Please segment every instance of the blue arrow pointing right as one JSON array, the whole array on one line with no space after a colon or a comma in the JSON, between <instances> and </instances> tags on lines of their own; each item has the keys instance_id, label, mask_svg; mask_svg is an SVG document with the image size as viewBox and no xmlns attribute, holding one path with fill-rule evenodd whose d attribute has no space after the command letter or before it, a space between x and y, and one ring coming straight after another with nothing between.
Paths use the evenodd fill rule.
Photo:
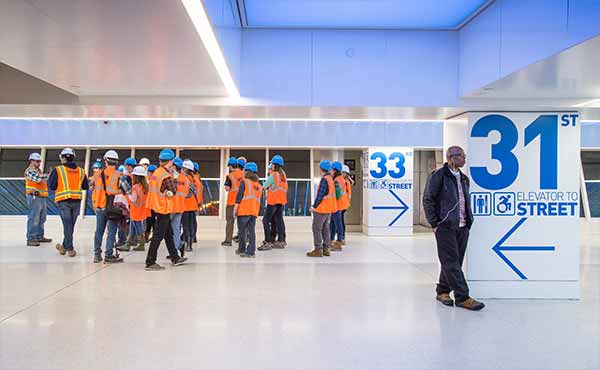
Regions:
<instances>
[{"instance_id":1,"label":"blue arrow pointing right","mask_svg":"<svg viewBox=\"0 0 600 370\"><path fill-rule=\"evenodd\" d=\"M527 217L523 217L494 245L492 249L522 280L527 280L527 278L501 251L555 251L555 246L504 246L503 243L524 223L527 219Z\"/></svg>"},{"instance_id":2,"label":"blue arrow pointing right","mask_svg":"<svg viewBox=\"0 0 600 370\"><path fill-rule=\"evenodd\" d=\"M397 194L395 194L393 190L388 189L388 190L400 204L401 205L395 206L373 206L372 209L375 210L400 210L401 212L389 223L388 227L390 227L394 225L398 220L409 208L402 200Z\"/></svg>"}]
</instances>

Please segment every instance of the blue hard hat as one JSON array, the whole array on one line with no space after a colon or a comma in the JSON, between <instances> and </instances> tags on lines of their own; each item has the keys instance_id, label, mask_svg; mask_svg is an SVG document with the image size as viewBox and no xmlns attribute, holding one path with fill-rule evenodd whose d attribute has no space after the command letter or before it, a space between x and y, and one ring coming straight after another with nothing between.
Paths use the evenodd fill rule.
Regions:
<instances>
[{"instance_id":1,"label":"blue hard hat","mask_svg":"<svg viewBox=\"0 0 600 370\"><path fill-rule=\"evenodd\" d=\"M125 165L136 166L137 164L137 162L135 158L129 157L131 158L127 158L124 162Z\"/></svg>"},{"instance_id":2,"label":"blue hard hat","mask_svg":"<svg viewBox=\"0 0 600 370\"><path fill-rule=\"evenodd\" d=\"M341 163L338 161L334 161L336 162L333 162L331 166L334 170L342 172L340 171L342 171L342 167L343 167Z\"/></svg>"},{"instance_id":3,"label":"blue hard hat","mask_svg":"<svg viewBox=\"0 0 600 370\"><path fill-rule=\"evenodd\" d=\"M249 163L245 164L244 170L249 171L253 171L251 172L257 173L258 172L258 168L256 163L252 162L247 162Z\"/></svg>"},{"instance_id":4,"label":"blue hard hat","mask_svg":"<svg viewBox=\"0 0 600 370\"><path fill-rule=\"evenodd\" d=\"M156 171L157 167L156 165L149 165L147 169L148 172L152 172Z\"/></svg>"},{"instance_id":5,"label":"blue hard hat","mask_svg":"<svg viewBox=\"0 0 600 370\"><path fill-rule=\"evenodd\" d=\"M199 170L199 163L197 162L193 162L194 167L194 171L198 172Z\"/></svg>"},{"instance_id":6,"label":"blue hard hat","mask_svg":"<svg viewBox=\"0 0 600 370\"><path fill-rule=\"evenodd\" d=\"M124 165L120 165L118 168L119 173L120 172L124 172L125 171L125 167Z\"/></svg>"},{"instance_id":7,"label":"blue hard hat","mask_svg":"<svg viewBox=\"0 0 600 370\"><path fill-rule=\"evenodd\" d=\"M175 158L175 154L172 149L162 149L159 155L159 160L167 161Z\"/></svg>"},{"instance_id":8,"label":"blue hard hat","mask_svg":"<svg viewBox=\"0 0 600 370\"><path fill-rule=\"evenodd\" d=\"M274 164L279 165L277 166L283 167L284 165L284 160L282 156L280 155L276 155L271 159L271 163Z\"/></svg>"},{"instance_id":9,"label":"blue hard hat","mask_svg":"<svg viewBox=\"0 0 600 370\"><path fill-rule=\"evenodd\" d=\"M240 158L237 160L237 164L242 167L246 167L245 166L247 162L244 159Z\"/></svg>"},{"instance_id":10,"label":"blue hard hat","mask_svg":"<svg viewBox=\"0 0 600 370\"><path fill-rule=\"evenodd\" d=\"M230 157L228 160L227 165L230 166L236 166L238 163L237 158L233 157Z\"/></svg>"},{"instance_id":11,"label":"blue hard hat","mask_svg":"<svg viewBox=\"0 0 600 370\"><path fill-rule=\"evenodd\" d=\"M322 170L326 171L330 171L332 167L331 166L331 162L328 160L322 160L319 165Z\"/></svg>"},{"instance_id":12,"label":"blue hard hat","mask_svg":"<svg viewBox=\"0 0 600 370\"><path fill-rule=\"evenodd\" d=\"M100 161L96 161L93 165L92 168L102 168L102 163Z\"/></svg>"},{"instance_id":13,"label":"blue hard hat","mask_svg":"<svg viewBox=\"0 0 600 370\"><path fill-rule=\"evenodd\" d=\"M177 157L175 157L173 161L173 164L179 169L181 169L183 165L183 160L181 158Z\"/></svg>"}]
</instances>

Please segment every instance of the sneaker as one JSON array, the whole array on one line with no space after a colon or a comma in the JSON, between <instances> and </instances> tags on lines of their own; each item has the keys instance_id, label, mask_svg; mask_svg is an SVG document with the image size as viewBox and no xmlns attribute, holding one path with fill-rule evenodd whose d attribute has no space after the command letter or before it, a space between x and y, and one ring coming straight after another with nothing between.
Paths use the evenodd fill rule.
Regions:
<instances>
[{"instance_id":1,"label":"sneaker","mask_svg":"<svg viewBox=\"0 0 600 370\"><path fill-rule=\"evenodd\" d=\"M272 243L268 242L263 242L257 249L260 251L267 251L273 249L274 245Z\"/></svg>"},{"instance_id":2,"label":"sneaker","mask_svg":"<svg viewBox=\"0 0 600 370\"><path fill-rule=\"evenodd\" d=\"M327 249L323 249L322 254L323 252L323 256L329 257L331 255L329 250Z\"/></svg>"},{"instance_id":3,"label":"sneaker","mask_svg":"<svg viewBox=\"0 0 600 370\"><path fill-rule=\"evenodd\" d=\"M273 243L273 248L278 249L284 249L287 245L288 244L284 241L277 241Z\"/></svg>"},{"instance_id":4,"label":"sneaker","mask_svg":"<svg viewBox=\"0 0 600 370\"><path fill-rule=\"evenodd\" d=\"M232 242L224 241L221 243L221 246L232 246Z\"/></svg>"},{"instance_id":5,"label":"sneaker","mask_svg":"<svg viewBox=\"0 0 600 370\"><path fill-rule=\"evenodd\" d=\"M443 294L439 294L436 296L436 300L442 303L443 305L448 306L454 306L454 302L453 300L448 293L441 293Z\"/></svg>"},{"instance_id":6,"label":"sneaker","mask_svg":"<svg viewBox=\"0 0 600 370\"><path fill-rule=\"evenodd\" d=\"M65 255L66 253L66 251L63 245L61 244L57 244L55 247L59 253L61 255Z\"/></svg>"},{"instance_id":7,"label":"sneaker","mask_svg":"<svg viewBox=\"0 0 600 370\"><path fill-rule=\"evenodd\" d=\"M40 243L48 243L52 242L52 239L50 238L43 237L37 240Z\"/></svg>"},{"instance_id":8,"label":"sneaker","mask_svg":"<svg viewBox=\"0 0 600 370\"><path fill-rule=\"evenodd\" d=\"M96 255L95 257L94 255L93 263L98 263L103 262L103 260L102 256L98 255Z\"/></svg>"},{"instance_id":9,"label":"sneaker","mask_svg":"<svg viewBox=\"0 0 600 370\"><path fill-rule=\"evenodd\" d=\"M107 256L106 258L105 256L104 263L107 264L117 263L121 263L124 261L123 258L114 256Z\"/></svg>"},{"instance_id":10,"label":"sneaker","mask_svg":"<svg viewBox=\"0 0 600 370\"><path fill-rule=\"evenodd\" d=\"M342 246L340 242L338 241L333 241L331 245L329 249L331 250L329 251L342 251Z\"/></svg>"},{"instance_id":11,"label":"sneaker","mask_svg":"<svg viewBox=\"0 0 600 370\"><path fill-rule=\"evenodd\" d=\"M165 267L158 265L160 264L155 263L155 264L148 266L145 267L145 270L148 271L158 271L165 270Z\"/></svg>"},{"instance_id":12,"label":"sneaker","mask_svg":"<svg viewBox=\"0 0 600 370\"><path fill-rule=\"evenodd\" d=\"M27 242L27 246L33 247L37 247L40 246L40 242L36 240L28 240Z\"/></svg>"},{"instance_id":13,"label":"sneaker","mask_svg":"<svg viewBox=\"0 0 600 370\"><path fill-rule=\"evenodd\" d=\"M235 242L239 242L239 236L237 235L233 237L233 241Z\"/></svg>"},{"instance_id":14,"label":"sneaker","mask_svg":"<svg viewBox=\"0 0 600 370\"><path fill-rule=\"evenodd\" d=\"M239 257L246 258L255 258L255 254L248 254L244 253L239 255L241 256Z\"/></svg>"},{"instance_id":15,"label":"sneaker","mask_svg":"<svg viewBox=\"0 0 600 370\"><path fill-rule=\"evenodd\" d=\"M76 252L74 249L72 249L67 252L68 257L75 257L77 253Z\"/></svg>"},{"instance_id":16,"label":"sneaker","mask_svg":"<svg viewBox=\"0 0 600 370\"><path fill-rule=\"evenodd\" d=\"M482 310L485 306L485 304L481 302L479 302L471 298L468 298L468 299L464 301L459 303L457 301L456 306L459 307L473 311L478 311Z\"/></svg>"},{"instance_id":17,"label":"sneaker","mask_svg":"<svg viewBox=\"0 0 600 370\"><path fill-rule=\"evenodd\" d=\"M183 265L187 260L188 259L184 257L180 257L175 261L171 261L171 264L173 267Z\"/></svg>"},{"instance_id":18,"label":"sneaker","mask_svg":"<svg viewBox=\"0 0 600 370\"><path fill-rule=\"evenodd\" d=\"M307 253L306 255L309 257L323 257L323 250L319 249L315 249L312 251Z\"/></svg>"},{"instance_id":19,"label":"sneaker","mask_svg":"<svg viewBox=\"0 0 600 370\"><path fill-rule=\"evenodd\" d=\"M235 254L238 255L244 254L244 252L238 249L236 249Z\"/></svg>"},{"instance_id":20,"label":"sneaker","mask_svg":"<svg viewBox=\"0 0 600 370\"><path fill-rule=\"evenodd\" d=\"M127 252L131 251L131 246L127 245L120 245L122 246L117 246L116 248L118 251Z\"/></svg>"}]
</instances>

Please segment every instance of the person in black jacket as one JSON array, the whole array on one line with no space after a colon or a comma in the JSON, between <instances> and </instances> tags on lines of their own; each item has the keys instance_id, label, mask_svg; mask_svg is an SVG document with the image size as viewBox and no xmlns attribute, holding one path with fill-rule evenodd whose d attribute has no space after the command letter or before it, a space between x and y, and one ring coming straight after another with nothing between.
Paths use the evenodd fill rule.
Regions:
<instances>
[{"instance_id":1,"label":"person in black jacket","mask_svg":"<svg viewBox=\"0 0 600 370\"><path fill-rule=\"evenodd\" d=\"M438 255L441 265L441 270L436 290L437 294L436 299L446 306L453 306L454 302L449 294L453 291L456 302L456 306L471 310L478 311L484 308L484 304L473 299L469 295L469 289L462 268L464 258L468 241L469 231L473 223L473 217L470 205L469 188L469 178L459 170L465 165L466 157L464 150L458 146L451 146L446 153L447 163L441 168L434 171L428 179L423 197L423 205L427 220L433 228L437 243Z\"/></svg>"}]
</instances>

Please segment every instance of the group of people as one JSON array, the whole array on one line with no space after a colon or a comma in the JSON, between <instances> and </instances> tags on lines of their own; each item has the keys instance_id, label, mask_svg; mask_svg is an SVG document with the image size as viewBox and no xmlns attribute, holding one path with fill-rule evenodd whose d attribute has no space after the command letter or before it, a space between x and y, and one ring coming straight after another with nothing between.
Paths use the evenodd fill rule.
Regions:
<instances>
[{"instance_id":1,"label":"group of people","mask_svg":"<svg viewBox=\"0 0 600 370\"><path fill-rule=\"evenodd\" d=\"M146 262L146 270L164 270L157 262L157 249L164 239L172 266L179 266L187 260L185 253L193 250L193 245L197 240L197 213L203 203L202 186L198 163L177 157L171 149L164 149L160 152L157 165L152 165L147 158L142 158L138 163L135 158L128 158L118 167L119 157L117 151L109 150L92 167L93 174L88 178L84 169L77 165L74 150L65 147L60 154L60 164L45 174L41 169L41 155L33 152L29 157L29 165L25 172L26 195L29 206L27 230L27 246L36 246L53 241L44 235L44 223L46 219L48 191L53 191L63 225L64 240L55 247L61 255L76 256L73 240L74 227L79 214L84 191L90 190L96 221L94 241L94 263L119 263L124 261L118 251L144 251L149 240ZM259 180L257 164L242 157L228 159L228 172L224 185L227 195L225 239L221 246L232 246L234 241L238 243L236 254L243 258L253 258L257 249L261 251L285 248L287 244L284 218L288 186L283 157L275 154L269 164L268 176L262 185ZM349 208L353 185L348 168L340 163L325 160L320 163L321 178L311 210L313 217L314 250L307 253L309 257L329 256L331 251L340 251L345 243L345 212ZM256 221L262 208L263 191L265 204L262 222L265 238L261 245L256 249ZM107 234L103 257L102 246L106 230ZM234 225L237 221L238 234L234 236Z\"/></svg>"}]
</instances>

